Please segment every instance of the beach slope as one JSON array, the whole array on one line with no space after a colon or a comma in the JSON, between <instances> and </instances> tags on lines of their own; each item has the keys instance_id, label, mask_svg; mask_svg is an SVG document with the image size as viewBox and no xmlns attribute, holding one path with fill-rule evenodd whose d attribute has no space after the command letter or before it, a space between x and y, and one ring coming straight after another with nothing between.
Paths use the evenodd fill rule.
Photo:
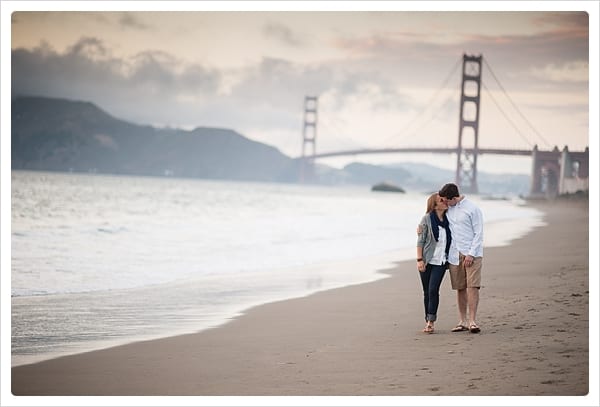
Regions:
<instances>
[{"instance_id":1,"label":"beach slope","mask_svg":"<svg viewBox=\"0 0 600 407\"><path fill-rule=\"evenodd\" d=\"M12 391L14 395L180 395L277 396L297 395L351 396L364 395L393 396L465 395L528 396L582 396L588 394L589 382L589 233L587 201L554 201L534 204L545 213L544 225L505 247L485 248L479 319L481 334L449 332L457 321L455 294L446 275L442 286L436 333L429 335L420 332L424 325L421 287L414 261L403 262L384 272L390 276L374 282L326 291L305 297L258 306L223 326L195 334L137 343L12 368Z\"/></svg>"}]
</instances>

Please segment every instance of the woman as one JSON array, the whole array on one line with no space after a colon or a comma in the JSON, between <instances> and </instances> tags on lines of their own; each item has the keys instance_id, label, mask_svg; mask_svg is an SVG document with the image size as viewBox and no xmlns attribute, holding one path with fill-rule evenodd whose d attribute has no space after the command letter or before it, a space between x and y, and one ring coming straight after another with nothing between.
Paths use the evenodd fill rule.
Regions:
<instances>
[{"instance_id":1,"label":"woman","mask_svg":"<svg viewBox=\"0 0 600 407\"><path fill-rule=\"evenodd\" d=\"M433 333L439 302L439 289L447 267L448 254L452 238L446 212L448 208L447 204L440 198L438 194L434 193L427 200L427 206L426 215L421 219L417 241L417 268L419 272L423 288L426 326L422 331L426 333Z\"/></svg>"}]
</instances>

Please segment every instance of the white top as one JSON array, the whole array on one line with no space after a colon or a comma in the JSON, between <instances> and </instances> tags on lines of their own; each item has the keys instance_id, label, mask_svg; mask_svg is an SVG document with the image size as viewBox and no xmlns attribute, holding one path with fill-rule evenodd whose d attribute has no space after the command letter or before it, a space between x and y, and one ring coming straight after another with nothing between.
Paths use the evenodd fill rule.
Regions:
<instances>
[{"instance_id":1,"label":"white top","mask_svg":"<svg viewBox=\"0 0 600 407\"><path fill-rule=\"evenodd\" d=\"M433 256L429 262L429 264L438 265L443 265L446 261L446 257L445 250L447 238L445 228L439 225L439 233L438 240L436 244Z\"/></svg>"},{"instance_id":2,"label":"white top","mask_svg":"<svg viewBox=\"0 0 600 407\"><path fill-rule=\"evenodd\" d=\"M476 257L483 257L483 216L481 210L470 200L464 198L454 206L450 206L447 212L447 216L449 220L452 237L451 247L448 261L454 265L459 265L459 253Z\"/></svg>"}]
</instances>

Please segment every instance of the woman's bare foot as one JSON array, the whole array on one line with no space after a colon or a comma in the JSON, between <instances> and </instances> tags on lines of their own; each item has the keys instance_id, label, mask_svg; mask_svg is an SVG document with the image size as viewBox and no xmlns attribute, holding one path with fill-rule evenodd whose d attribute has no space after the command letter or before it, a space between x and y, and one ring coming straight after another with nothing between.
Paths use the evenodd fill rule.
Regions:
<instances>
[{"instance_id":1,"label":"woman's bare foot","mask_svg":"<svg viewBox=\"0 0 600 407\"><path fill-rule=\"evenodd\" d=\"M423 330L424 333L428 333L430 334L434 332L434 326L432 322L428 322L426 326Z\"/></svg>"}]
</instances>

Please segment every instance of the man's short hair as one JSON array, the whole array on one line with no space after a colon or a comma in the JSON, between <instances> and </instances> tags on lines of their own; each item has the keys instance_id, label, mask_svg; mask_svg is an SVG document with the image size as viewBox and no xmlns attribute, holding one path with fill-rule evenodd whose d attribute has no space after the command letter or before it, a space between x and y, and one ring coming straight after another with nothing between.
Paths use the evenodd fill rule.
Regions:
<instances>
[{"instance_id":1,"label":"man's short hair","mask_svg":"<svg viewBox=\"0 0 600 407\"><path fill-rule=\"evenodd\" d=\"M442 187L438 193L440 197L443 197L448 199L452 199L460 196L458 188L456 184L452 183L447 183Z\"/></svg>"}]
</instances>

